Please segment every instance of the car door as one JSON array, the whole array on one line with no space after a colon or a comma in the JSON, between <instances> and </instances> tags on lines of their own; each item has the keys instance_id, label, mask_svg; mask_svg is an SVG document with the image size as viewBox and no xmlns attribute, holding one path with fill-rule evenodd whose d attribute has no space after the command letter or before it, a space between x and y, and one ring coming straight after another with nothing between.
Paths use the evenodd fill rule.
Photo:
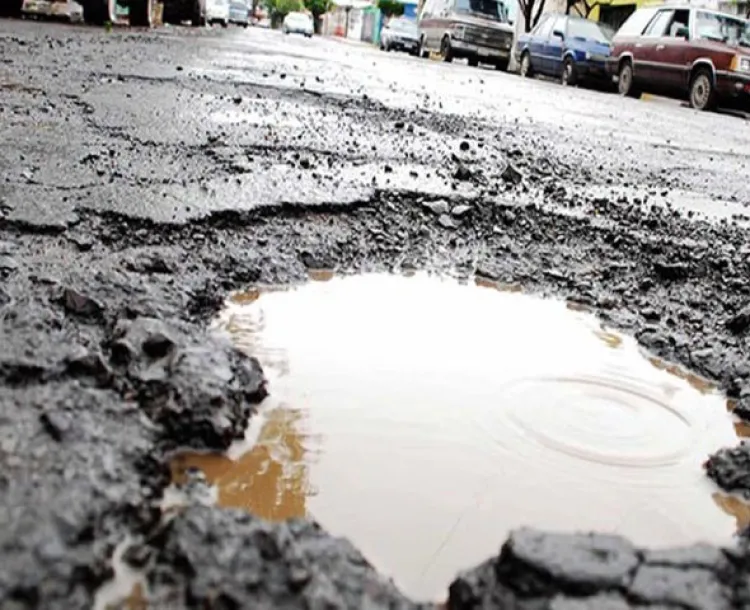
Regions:
<instances>
[{"instance_id":1,"label":"car door","mask_svg":"<svg viewBox=\"0 0 750 610\"><path fill-rule=\"evenodd\" d=\"M685 91L690 62L688 57L691 46L689 32L690 9L677 9L665 34L657 43L654 52L654 75L662 85L663 90L670 93Z\"/></svg>"},{"instance_id":2,"label":"car door","mask_svg":"<svg viewBox=\"0 0 750 610\"><path fill-rule=\"evenodd\" d=\"M554 19L551 15L542 17L542 19L532 31L532 37L529 46L529 50L532 66L535 71L546 74L544 56L545 44L551 31Z\"/></svg>"},{"instance_id":3,"label":"car door","mask_svg":"<svg viewBox=\"0 0 750 610\"><path fill-rule=\"evenodd\" d=\"M674 9L660 9L655 14L644 31L642 36L637 40L633 48L634 72L634 78L645 89L649 91L658 91L664 86L660 81L659 69L657 65L657 55L664 47L663 39L674 16ZM657 53L657 45L661 47Z\"/></svg>"},{"instance_id":4,"label":"car door","mask_svg":"<svg viewBox=\"0 0 750 610\"><path fill-rule=\"evenodd\" d=\"M419 28L424 50L432 50L431 41L433 36L432 31L435 26L434 21L435 17L434 13L437 0L426 0L419 18Z\"/></svg>"},{"instance_id":5,"label":"car door","mask_svg":"<svg viewBox=\"0 0 750 610\"><path fill-rule=\"evenodd\" d=\"M564 49L567 20L564 16L552 17L552 24L544 47L545 65L545 72L552 76L558 76L561 74L562 62L562 57Z\"/></svg>"}]
</instances>

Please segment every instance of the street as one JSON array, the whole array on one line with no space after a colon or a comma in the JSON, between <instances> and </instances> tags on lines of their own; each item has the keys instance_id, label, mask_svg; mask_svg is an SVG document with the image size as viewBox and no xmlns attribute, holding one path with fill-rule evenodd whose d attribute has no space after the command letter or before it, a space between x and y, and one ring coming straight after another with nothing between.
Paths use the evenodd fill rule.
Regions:
<instances>
[{"instance_id":1,"label":"street","mask_svg":"<svg viewBox=\"0 0 750 610\"><path fill-rule=\"evenodd\" d=\"M705 379L728 397L736 418L750 417L750 372L747 337L750 329L750 182L750 122L740 113L697 112L678 102L655 98L639 100L459 63L445 64L343 40L287 35L259 28L102 29L32 21L0 20L0 435L0 608L103 608L98 592L119 571L111 566L112 553L127 541L126 562L143 574L152 608L438 608L403 592L349 542L333 537L311 520L271 523L200 500L200 475L183 489L188 507L163 520L161 501L170 482L170 460L177 449L224 451L242 435L268 391L259 363L213 332L211 325L232 291L305 282L312 272L434 272L567 301L636 340L643 350ZM648 552L612 535L562 535L521 529L500 554L444 586L449 608L553 608L557 610L644 608L748 608L750 548L740 537L727 552L708 545L684 551ZM705 457L706 482L733 498L750 497L750 445L738 445Z\"/></svg>"}]
</instances>

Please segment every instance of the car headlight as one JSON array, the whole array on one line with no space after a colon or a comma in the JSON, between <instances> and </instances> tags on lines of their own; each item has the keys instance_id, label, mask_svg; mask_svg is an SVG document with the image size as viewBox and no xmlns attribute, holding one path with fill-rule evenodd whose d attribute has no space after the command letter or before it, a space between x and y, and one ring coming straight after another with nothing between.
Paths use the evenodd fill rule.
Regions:
<instances>
[{"instance_id":1,"label":"car headlight","mask_svg":"<svg viewBox=\"0 0 750 610\"><path fill-rule=\"evenodd\" d=\"M585 58L587 61L591 59L592 57L591 53L588 51L586 51L585 54Z\"/></svg>"},{"instance_id":2,"label":"car headlight","mask_svg":"<svg viewBox=\"0 0 750 610\"><path fill-rule=\"evenodd\" d=\"M460 40L464 38L465 36L465 26L461 25L456 25L452 27L452 34L454 38Z\"/></svg>"},{"instance_id":3,"label":"car headlight","mask_svg":"<svg viewBox=\"0 0 750 610\"><path fill-rule=\"evenodd\" d=\"M746 72L750 73L750 56L735 55L731 63L731 69L734 71Z\"/></svg>"}]
</instances>

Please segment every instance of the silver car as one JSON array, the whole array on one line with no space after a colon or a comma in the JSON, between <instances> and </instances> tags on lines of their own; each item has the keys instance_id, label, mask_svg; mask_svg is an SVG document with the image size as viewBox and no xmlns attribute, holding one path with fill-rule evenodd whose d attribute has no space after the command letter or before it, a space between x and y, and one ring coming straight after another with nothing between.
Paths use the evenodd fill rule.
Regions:
<instances>
[{"instance_id":1,"label":"silver car","mask_svg":"<svg viewBox=\"0 0 750 610\"><path fill-rule=\"evenodd\" d=\"M282 32L285 34L289 34L294 33L301 34L307 37L312 37L314 31L313 20L309 15L299 12L290 12L284 19L282 26Z\"/></svg>"},{"instance_id":2,"label":"silver car","mask_svg":"<svg viewBox=\"0 0 750 610\"><path fill-rule=\"evenodd\" d=\"M415 55L417 54L419 43L419 34L416 22L407 18L399 17L390 20L386 26L381 30L380 41L380 48L385 51L398 50L408 52Z\"/></svg>"}]
</instances>

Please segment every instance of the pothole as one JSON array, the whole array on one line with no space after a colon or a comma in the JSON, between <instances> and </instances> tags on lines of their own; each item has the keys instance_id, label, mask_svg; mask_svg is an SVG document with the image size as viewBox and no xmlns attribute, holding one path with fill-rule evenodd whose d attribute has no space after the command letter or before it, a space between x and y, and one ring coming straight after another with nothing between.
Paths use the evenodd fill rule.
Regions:
<instances>
[{"instance_id":1,"label":"pothole","mask_svg":"<svg viewBox=\"0 0 750 610\"><path fill-rule=\"evenodd\" d=\"M319 271L308 285L287 289L253 289L232 298L217 322L241 348L259 358L269 379L270 398L266 400L246 442L224 456L191 454L176 457L172 474L178 483L188 467L199 468L216 488L219 505L243 508L267 519L312 516L333 534L349 537L378 569L391 576L405 592L418 599L441 599L457 572L494 554L511 529L525 525L556 531L596 531L620 533L643 546L658 547L704 542L727 543L748 515L745 504L718 494L703 474L702 464L710 453L737 442L738 435L723 397L705 380L643 353L633 339L605 329L591 315L556 301L536 298L483 281L468 285L419 273L408 277L376 274L341 278Z\"/></svg>"}]
</instances>

